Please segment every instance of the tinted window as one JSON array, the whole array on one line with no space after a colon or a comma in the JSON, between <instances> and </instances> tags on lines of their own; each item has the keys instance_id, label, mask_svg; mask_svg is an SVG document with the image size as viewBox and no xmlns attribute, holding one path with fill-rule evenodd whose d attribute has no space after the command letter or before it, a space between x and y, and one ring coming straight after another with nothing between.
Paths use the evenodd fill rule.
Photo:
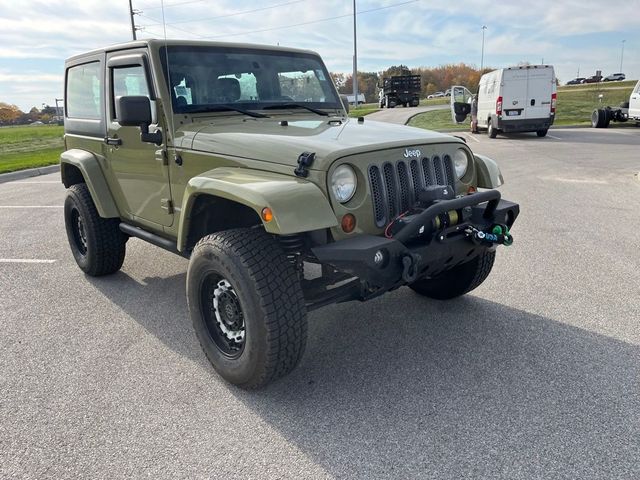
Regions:
<instances>
[{"instance_id":1,"label":"tinted window","mask_svg":"<svg viewBox=\"0 0 640 480\"><path fill-rule=\"evenodd\" d=\"M98 61L69 68L67 75L66 113L68 117L84 119L102 119L103 107L100 94L101 90L100 79L100 65Z\"/></svg>"}]
</instances>

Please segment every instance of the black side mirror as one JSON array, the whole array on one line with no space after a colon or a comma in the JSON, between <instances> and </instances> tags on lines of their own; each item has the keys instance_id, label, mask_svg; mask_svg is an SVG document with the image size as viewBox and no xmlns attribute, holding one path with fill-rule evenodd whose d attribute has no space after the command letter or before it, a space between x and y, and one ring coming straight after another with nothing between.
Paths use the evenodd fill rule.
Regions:
<instances>
[{"instance_id":1,"label":"black side mirror","mask_svg":"<svg viewBox=\"0 0 640 480\"><path fill-rule=\"evenodd\" d=\"M345 95L341 95L340 98L342 102L343 106L347 113L349 113L349 104L348 97Z\"/></svg>"},{"instance_id":2,"label":"black side mirror","mask_svg":"<svg viewBox=\"0 0 640 480\"><path fill-rule=\"evenodd\" d=\"M136 126L140 127L141 133L141 141L145 142L154 143L157 145L162 145L162 134L159 130L153 133L149 133L149 127L152 121L150 98L143 96L121 96L116 98L116 118L119 124L123 126Z\"/></svg>"}]
</instances>

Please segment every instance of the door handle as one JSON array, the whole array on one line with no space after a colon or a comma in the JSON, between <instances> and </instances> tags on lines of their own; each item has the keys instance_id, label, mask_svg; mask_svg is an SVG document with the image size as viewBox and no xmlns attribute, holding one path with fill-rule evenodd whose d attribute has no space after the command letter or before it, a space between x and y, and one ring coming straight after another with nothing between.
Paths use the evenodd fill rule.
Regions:
<instances>
[{"instance_id":1,"label":"door handle","mask_svg":"<svg viewBox=\"0 0 640 480\"><path fill-rule=\"evenodd\" d=\"M114 146L118 146L122 144L122 140L119 138L109 137L105 137L104 139L104 143L108 145Z\"/></svg>"}]
</instances>

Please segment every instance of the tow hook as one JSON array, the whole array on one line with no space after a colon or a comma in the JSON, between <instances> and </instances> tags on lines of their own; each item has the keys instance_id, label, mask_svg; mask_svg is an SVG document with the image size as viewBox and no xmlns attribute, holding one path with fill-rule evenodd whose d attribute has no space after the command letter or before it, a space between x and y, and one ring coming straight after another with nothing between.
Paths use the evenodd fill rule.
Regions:
<instances>
[{"instance_id":1,"label":"tow hook","mask_svg":"<svg viewBox=\"0 0 640 480\"><path fill-rule=\"evenodd\" d=\"M420 256L416 254L410 253L406 253L402 258L403 267L402 278L406 283L411 283L415 281L418 275L418 269L417 267L420 261Z\"/></svg>"},{"instance_id":2,"label":"tow hook","mask_svg":"<svg viewBox=\"0 0 640 480\"><path fill-rule=\"evenodd\" d=\"M508 226L497 224L492 227L490 231L483 231L471 226L466 229L465 232L475 243L479 244L483 243L504 245L509 247L513 242L513 238L509 231Z\"/></svg>"}]
</instances>

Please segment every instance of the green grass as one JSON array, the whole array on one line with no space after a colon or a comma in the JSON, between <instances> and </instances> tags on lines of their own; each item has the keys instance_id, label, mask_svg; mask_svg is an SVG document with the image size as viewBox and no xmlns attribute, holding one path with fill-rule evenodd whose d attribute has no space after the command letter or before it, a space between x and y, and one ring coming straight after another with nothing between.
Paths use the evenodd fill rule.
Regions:
<instances>
[{"instance_id":1,"label":"green grass","mask_svg":"<svg viewBox=\"0 0 640 480\"><path fill-rule=\"evenodd\" d=\"M595 108L607 106L618 106L621 102L628 101L632 90L637 81L626 81L624 82L609 82L598 84L579 85L574 90L573 86L558 88L557 112L554 125L565 126L590 126L591 113ZM452 131L469 130L469 123L458 125L452 122L450 110L442 110L420 114L410 120L408 125L433 130ZM628 124L614 124L618 126L628 126ZM602 94L602 99L598 98Z\"/></svg>"},{"instance_id":2,"label":"green grass","mask_svg":"<svg viewBox=\"0 0 640 480\"><path fill-rule=\"evenodd\" d=\"M33 168L58 163L60 154L63 150L63 126L56 126L45 125L41 126L0 127L0 174L28 168Z\"/></svg>"}]
</instances>

